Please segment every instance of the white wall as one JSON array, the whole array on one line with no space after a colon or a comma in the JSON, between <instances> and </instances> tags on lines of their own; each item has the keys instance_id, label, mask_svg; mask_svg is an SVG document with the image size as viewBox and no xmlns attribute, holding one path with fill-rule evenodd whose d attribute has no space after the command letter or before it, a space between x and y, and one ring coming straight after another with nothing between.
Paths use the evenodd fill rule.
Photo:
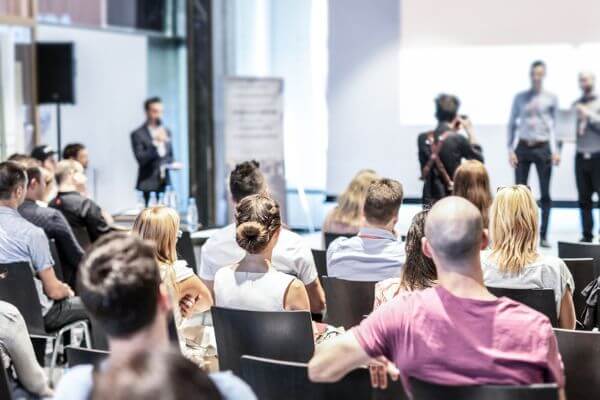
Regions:
<instances>
[{"instance_id":1,"label":"white wall","mask_svg":"<svg viewBox=\"0 0 600 400\"><path fill-rule=\"evenodd\" d=\"M499 2L472 0L439 1L435 0L380 0L375 3L356 0L330 0L329 81L328 87L329 135L327 193L339 194L357 169L369 167L403 182L407 197L420 197L422 185L420 181L416 142L418 134L434 125L433 97L440 92L456 93L463 101L462 111L471 117L483 147L493 186L512 183L514 171L507 165L506 128L511 100L516 92L527 88L529 63L538 57L548 62L547 88L558 94L562 108L567 108L578 95L576 73L582 68L594 70L600 77L600 59L596 42L600 42L600 28L596 20L600 12L600 2L592 0L576 0L566 3L560 0L510 0ZM563 149L563 164L553 172L552 193L555 200L576 200L573 165L574 145L568 142ZM537 182L533 171L531 184L537 192Z\"/></svg>"},{"instance_id":2,"label":"white wall","mask_svg":"<svg viewBox=\"0 0 600 400\"><path fill-rule=\"evenodd\" d=\"M136 198L134 189L137 171L137 165L132 153L129 136L130 132L141 124L144 118L142 104L147 95L147 40L145 36L75 28L40 25L38 31L38 41L71 41L75 43L76 74L76 105L62 105L62 132L63 144L75 141L82 142L90 149L91 165L91 173L95 172L96 199L99 204L112 213L135 205ZM44 106L41 113L52 119L42 140L56 148L55 117L54 106Z\"/></svg>"}]
</instances>

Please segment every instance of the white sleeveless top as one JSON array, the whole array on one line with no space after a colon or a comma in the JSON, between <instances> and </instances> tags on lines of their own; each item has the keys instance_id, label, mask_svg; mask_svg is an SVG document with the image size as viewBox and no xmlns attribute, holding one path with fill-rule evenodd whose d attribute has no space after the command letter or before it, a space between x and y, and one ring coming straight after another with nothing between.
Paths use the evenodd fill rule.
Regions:
<instances>
[{"instance_id":1,"label":"white sleeveless top","mask_svg":"<svg viewBox=\"0 0 600 400\"><path fill-rule=\"evenodd\" d=\"M215 275L214 282L215 305L221 307L257 311L284 311L284 298L288 287L295 278L291 276L278 271L271 267L267 273L238 272L233 269L237 266L229 267L219 269Z\"/></svg>"}]
</instances>

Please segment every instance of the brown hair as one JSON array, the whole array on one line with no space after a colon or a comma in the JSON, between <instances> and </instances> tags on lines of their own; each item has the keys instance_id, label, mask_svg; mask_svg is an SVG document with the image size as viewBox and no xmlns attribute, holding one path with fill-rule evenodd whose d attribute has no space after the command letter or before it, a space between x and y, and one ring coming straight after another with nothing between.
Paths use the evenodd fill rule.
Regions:
<instances>
[{"instance_id":1,"label":"brown hair","mask_svg":"<svg viewBox=\"0 0 600 400\"><path fill-rule=\"evenodd\" d=\"M254 160L246 161L236 165L232 171L229 178L229 186L231 195L234 202L238 203L245 197L263 192L265 190L266 184L264 176L260 170L260 164Z\"/></svg>"},{"instance_id":2,"label":"brown hair","mask_svg":"<svg viewBox=\"0 0 600 400\"><path fill-rule=\"evenodd\" d=\"M258 195L245 196L238 204L236 208L236 240L239 246L251 254L257 254L264 250L273 237L281 227L281 219L279 205L275 200L265 195Z\"/></svg>"},{"instance_id":3,"label":"brown hair","mask_svg":"<svg viewBox=\"0 0 600 400\"><path fill-rule=\"evenodd\" d=\"M382 178L373 182L368 188L363 209L364 215L367 221L372 223L387 224L393 217L397 215L403 199L403 190L402 185L398 181L386 178Z\"/></svg>"},{"instance_id":4,"label":"brown hair","mask_svg":"<svg viewBox=\"0 0 600 400\"><path fill-rule=\"evenodd\" d=\"M103 328L109 336L123 338L133 335L152 324L157 314L160 285L161 281L157 264L153 254L152 243L123 232L114 232L103 236L95 242L91 250L85 257L79 269L79 280L78 293L87 311Z\"/></svg>"},{"instance_id":5,"label":"brown hair","mask_svg":"<svg viewBox=\"0 0 600 400\"><path fill-rule=\"evenodd\" d=\"M466 160L459 166L454 175L454 181L453 195L465 198L475 205L481 211L483 222L484 227L487 228L489 224L489 209L493 201L490 189L489 175L484 165L480 161L474 160Z\"/></svg>"},{"instance_id":6,"label":"brown hair","mask_svg":"<svg viewBox=\"0 0 600 400\"><path fill-rule=\"evenodd\" d=\"M361 221L363 207L367 191L370 185L379 178L375 171L368 169L364 169L357 173L343 193L339 196L337 205L332 212L332 219L337 222L353 226L359 226Z\"/></svg>"},{"instance_id":7,"label":"brown hair","mask_svg":"<svg viewBox=\"0 0 600 400\"><path fill-rule=\"evenodd\" d=\"M168 207L160 205L142 210L135 220L132 230L132 232L136 234L143 239L153 241L155 245L155 257L159 263L172 265L177 259L177 249L176 251L177 236L180 224L180 217L176 211Z\"/></svg>"},{"instance_id":8,"label":"brown hair","mask_svg":"<svg viewBox=\"0 0 600 400\"><path fill-rule=\"evenodd\" d=\"M175 350L171 349L162 351L149 350L138 353L100 372L94 385L91 398L95 400L148 400L153 399L185 400L193 398L200 400L220 400L222 397L213 381L198 366Z\"/></svg>"},{"instance_id":9,"label":"brown hair","mask_svg":"<svg viewBox=\"0 0 600 400\"><path fill-rule=\"evenodd\" d=\"M414 216L406 237L405 249L406 251L406 259L401 276L400 288L411 291L421 290L432 286L437 278L437 274L436 267L432 259L424 255L422 251L422 239L425 235L425 223L428 213L428 209L418 213Z\"/></svg>"}]
</instances>

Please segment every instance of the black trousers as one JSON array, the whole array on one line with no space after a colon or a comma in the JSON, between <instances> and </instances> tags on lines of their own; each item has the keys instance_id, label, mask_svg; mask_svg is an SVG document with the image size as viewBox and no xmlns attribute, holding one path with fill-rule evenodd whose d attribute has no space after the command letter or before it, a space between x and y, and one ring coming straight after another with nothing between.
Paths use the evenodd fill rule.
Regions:
<instances>
[{"instance_id":1,"label":"black trousers","mask_svg":"<svg viewBox=\"0 0 600 400\"><path fill-rule=\"evenodd\" d=\"M145 206L148 207L152 193L153 194L154 192L157 198L158 201L158 198L159 194L164 192L164 188L161 189L157 191L144 191L143 193L143 197L145 202Z\"/></svg>"},{"instance_id":2,"label":"black trousers","mask_svg":"<svg viewBox=\"0 0 600 400\"><path fill-rule=\"evenodd\" d=\"M55 301L53 305L44 317L45 328L49 331L56 331L66 325L80 320L84 320L89 318L83 305L79 297L71 297L59 301Z\"/></svg>"},{"instance_id":3,"label":"black trousers","mask_svg":"<svg viewBox=\"0 0 600 400\"><path fill-rule=\"evenodd\" d=\"M595 192L600 196L600 153L596 153L587 158L582 154L578 153L575 160L575 167L576 181L578 193L578 201L580 209L583 239L590 241L593 239L593 214L592 216L593 202L592 197Z\"/></svg>"},{"instance_id":4,"label":"black trousers","mask_svg":"<svg viewBox=\"0 0 600 400\"><path fill-rule=\"evenodd\" d=\"M521 142L517 147L515 151L518 161L515 171L515 180L517 184L527 185L530 169L532 164L535 166L539 180L541 197L540 201L542 213L541 218L540 236L544 240L546 240L548 228L551 208L550 183L552 171L552 156L549 143L536 146L530 147Z\"/></svg>"}]
</instances>

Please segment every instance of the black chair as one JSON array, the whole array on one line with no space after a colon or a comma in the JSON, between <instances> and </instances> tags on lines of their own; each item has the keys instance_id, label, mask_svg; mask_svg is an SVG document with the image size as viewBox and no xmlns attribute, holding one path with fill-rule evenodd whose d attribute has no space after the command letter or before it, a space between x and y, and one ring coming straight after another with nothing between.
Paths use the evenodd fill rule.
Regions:
<instances>
[{"instance_id":1,"label":"black chair","mask_svg":"<svg viewBox=\"0 0 600 400\"><path fill-rule=\"evenodd\" d=\"M559 329L554 329L565 370L566 382L566 394L568 399L587 399L598 398L600 394L600 370L599 366L600 354L600 333L596 332L575 331Z\"/></svg>"},{"instance_id":2,"label":"black chair","mask_svg":"<svg viewBox=\"0 0 600 400\"><path fill-rule=\"evenodd\" d=\"M325 250L327 250L332 242L341 237L346 237L346 238L354 236L356 235L351 234L342 234L338 233L324 232L325 246Z\"/></svg>"},{"instance_id":3,"label":"black chair","mask_svg":"<svg viewBox=\"0 0 600 400\"><path fill-rule=\"evenodd\" d=\"M324 276L322 281L326 297L326 309L325 322L334 326L342 326L347 329L359 324L365 316L371 313L374 303L374 290L376 282L351 281Z\"/></svg>"},{"instance_id":4,"label":"black chair","mask_svg":"<svg viewBox=\"0 0 600 400\"><path fill-rule=\"evenodd\" d=\"M440 385L426 382L414 378L410 378L409 380L414 400L441 400L439 399L482 400L558 400L558 387L554 384L544 384L524 386L475 385L451 386Z\"/></svg>"},{"instance_id":5,"label":"black chair","mask_svg":"<svg viewBox=\"0 0 600 400\"><path fill-rule=\"evenodd\" d=\"M337 383L314 383L308 379L307 363L289 362L250 356L243 356L241 360L241 376L253 390L260 400L276 400L283 399L290 400L353 399L396 400L407 399L400 384L395 383L386 390L375 390L371 388L368 369L363 368L352 371Z\"/></svg>"},{"instance_id":6,"label":"black chair","mask_svg":"<svg viewBox=\"0 0 600 400\"><path fill-rule=\"evenodd\" d=\"M50 239L49 241L49 245L51 254L54 261L54 269L56 277L57 277L60 281L65 282L64 272L63 271L62 262L58 252L55 239Z\"/></svg>"},{"instance_id":7,"label":"black chair","mask_svg":"<svg viewBox=\"0 0 600 400\"><path fill-rule=\"evenodd\" d=\"M74 227L71 225L74 235L83 250L88 251L91 247L92 242L88 232L86 228L84 227Z\"/></svg>"},{"instance_id":8,"label":"black chair","mask_svg":"<svg viewBox=\"0 0 600 400\"><path fill-rule=\"evenodd\" d=\"M594 259L594 266L596 273L600 273L600 244L583 243L567 242L562 242L558 241L558 256L562 259L585 258L590 258Z\"/></svg>"},{"instance_id":9,"label":"black chair","mask_svg":"<svg viewBox=\"0 0 600 400\"><path fill-rule=\"evenodd\" d=\"M6 370L2 364L0 367L0 399L7 400L13 400L12 392L11 389L6 372Z\"/></svg>"},{"instance_id":10,"label":"black chair","mask_svg":"<svg viewBox=\"0 0 600 400\"><path fill-rule=\"evenodd\" d=\"M313 257L319 277L327 276L327 267L326 252L325 250L315 249L311 249Z\"/></svg>"},{"instance_id":11,"label":"black chair","mask_svg":"<svg viewBox=\"0 0 600 400\"><path fill-rule=\"evenodd\" d=\"M92 348L96 350L108 351L109 349L108 341L108 337L104 329L98 321L90 317L90 327L92 344Z\"/></svg>"},{"instance_id":12,"label":"black chair","mask_svg":"<svg viewBox=\"0 0 600 400\"><path fill-rule=\"evenodd\" d=\"M216 339L220 370L231 370L236 374L240 373L240 359L242 355L252 355L260 357L283 359L287 361L308 362L314 352L314 341L310 313L297 311L271 312L251 311L212 307L211 312Z\"/></svg>"},{"instance_id":13,"label":"black chair","mask_svg":"<svg viewBox=\"0 0 600 400\"><path fill-rule=\"evenodd\" d=\"M48 336L36 335L30 334L30 339L35 353L36 359L41 366L46 366L46 347L48 339Z\"/></svg>"},{"instance_id":14,"label":"black chair","mask_svg":"<svg viewBox=\"0 0 600 400\"><path fill-rule=\"evenodd\" d=\"M195 254L190 232L184 229L181 236L177 241L176 245L177 253L179 258L185 260L190 268L197 274L197 266Z\"/></svg>"},{"instance_id":15,"label":"black chair","mask_svg":"<svg viewBox=\"0 0 600 400\"><path fill-rule=\"evenodd\" d=\"M65 347L67 363L70 368L80 365L92 365L96 366L101 362L108 357L109 353L106 351L89 349L71 346Z\"/></svg>"},{"instance_id":16,"label":"black chair","mask_svg":"<svg viewBox=\"0 0 600 400\"><path fill-rule=\"evenodd\" d=\"M494 295L498 297L507 297L523 304L547 316L550 320L553 327L558 327L557 306L553 289L519 289L511 288L487 287L488 290Z\"/></svg>"},{"instance_id":17,"label":"black chair","mask_svg":"<svg viewBox=\"0 0 600 400\"><path fill-rule=\"evenodd\" d=\"M591 281L595 280L598 276L596 269L594 267L594 262L592 258L565 258L563 260L572 274L574 280L575 288L573 295L574 304L577 318L581 317L585 308L585 297L580 293Z\"/></svg>"},{"instance_id":18,"label":"black chair","mask_svg":"<svg viewBox=\"0 0 600 400\"><path fill-rule=\"evenodd\" d=\"M0 299L12 304L20 311L26 323L29 333L33 335L45 336L54 341L53 349L50 367L51 374L56 366L59 348L61 348L63 335L75 328L79 327L83 328L86 345L90 345L90 335L88 325L86 320L77 321L64 326L57 331L51 332L46 331L42 313L41 305L35 285L31 267L29 263L23 262L18 263L6 264L0 264Z\"/></svg>"}]
</instances>

